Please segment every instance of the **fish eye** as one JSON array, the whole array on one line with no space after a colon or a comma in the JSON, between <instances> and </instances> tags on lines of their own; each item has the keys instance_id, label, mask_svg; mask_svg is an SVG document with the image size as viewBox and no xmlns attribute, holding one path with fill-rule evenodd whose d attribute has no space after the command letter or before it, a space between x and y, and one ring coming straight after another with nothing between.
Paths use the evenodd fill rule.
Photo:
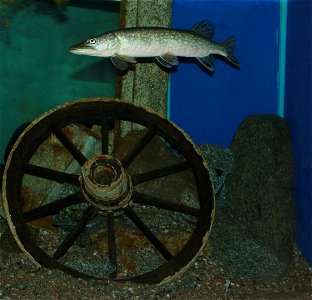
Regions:
<instances>
[{"instance_id":1,"label":"fish eye","mask_svg":"<svg viewBox=\"0 0 312 300\"><path fill-rule=\"evenodd\" d=\"M93 44L94 44L98 41L94 38L90 38L88 41L88 43Z\"/></svg>"}]
</instances>

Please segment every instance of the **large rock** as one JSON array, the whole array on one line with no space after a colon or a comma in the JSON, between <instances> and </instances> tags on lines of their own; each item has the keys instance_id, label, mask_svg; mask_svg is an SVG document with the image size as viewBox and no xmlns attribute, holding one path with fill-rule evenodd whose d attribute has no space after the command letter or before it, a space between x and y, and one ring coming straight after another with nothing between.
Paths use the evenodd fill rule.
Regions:
<instances>
[{"instance_id":1,"label":"large rock","mask_svg":"<svg viewBox=\"0 0 312 300\"><path fill-rule=\"evenodd\" d=\"M215 199L215 209L218 211L226 206L226 189L225 182L228 175L231 171L233 164L233 157L230 149L222 147L218 145L212 144L203 144L198 147L202 153L202 154L207 162L209 170L213 183L214 187Z\"/></svg>"},{"instance_id":2,"label":"large rock","mask_svg":"<svg viewBox=\"0 0 312 300\"><path fill-rule=\"evenodd\" d=\"M233 139L231 147L234 158L234 166L231 173L227 177L226 185L228 194L225 208L216 212L216 217L212 235L212 241L216 258L222 261L226 269L233 275L252 277L279 277L283 276L292 260L293 252L295 228L295 212L292 194L293 163L289 131L285 120L273 115L255 115L247 118L243 121Z\"/></svg>"}]
</instances>

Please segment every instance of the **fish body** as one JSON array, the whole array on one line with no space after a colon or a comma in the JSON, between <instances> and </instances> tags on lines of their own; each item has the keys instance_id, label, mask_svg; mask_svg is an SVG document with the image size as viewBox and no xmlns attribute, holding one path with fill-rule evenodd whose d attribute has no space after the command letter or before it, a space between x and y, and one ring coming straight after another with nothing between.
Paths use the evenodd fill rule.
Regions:
<instances>
[{"instance_id":1,"label":"fish body","mask_svg":"<svg viewBox=\"0 0 312 300\"><path fill-rule=\"evenodd\" d=\"M184 30L156 27L143 27L127 28L109 32L96 36L70 48L70 52L75 54L104 57L109 57L117 68L123 70L127 69L129 63L137 63L136 58L143 57L155 57L159 63L168 68L178 64L178 56L185 57L195 57L207 68L212 71L214 70L214 59L213 55L220 55L226 57L230 62L239 67L239 63L233 53L235 45L235 38L231 38L224 42L215 42L211 40L213 34L214 28L213 24L208 21L203 21L194 25L191 30Z\"/></svg>"}]
</instances>

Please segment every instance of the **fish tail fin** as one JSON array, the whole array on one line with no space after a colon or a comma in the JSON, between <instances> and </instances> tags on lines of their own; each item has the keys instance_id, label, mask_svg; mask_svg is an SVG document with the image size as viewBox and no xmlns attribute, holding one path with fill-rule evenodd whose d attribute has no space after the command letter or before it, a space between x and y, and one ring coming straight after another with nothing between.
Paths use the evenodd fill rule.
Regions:
<instances>
[{"instance_id":1,"label":"fish tail fin","mask_svg":"<svg viewBox=\"0 0 312 300\"><path fill-rule=\"evenodd\" d=\"M235 37L230 37L230 38L223 42L222 45L222 46L224 49L227 60L231 62L233 64L239 68L240 67L240 63L239 62L234 55L235 41Z\"/></svg>"}]
</instances>

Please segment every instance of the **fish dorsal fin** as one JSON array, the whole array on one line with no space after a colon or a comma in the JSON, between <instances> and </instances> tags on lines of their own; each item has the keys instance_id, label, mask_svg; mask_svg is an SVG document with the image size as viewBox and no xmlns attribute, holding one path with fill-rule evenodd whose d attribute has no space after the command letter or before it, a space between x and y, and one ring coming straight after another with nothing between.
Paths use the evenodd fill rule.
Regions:
<instances>
[{"instance_id":1,"label":"fish dorsal fin","mask_svg":"<svg viewBox=\"0 0 312 300\"><path fill-rule=\"evenodd\" d=\"M115 56L110 58L112 59L111 60L114 66L119 70L123 71L127 69L129 65L128 63L120 59L119 57Z\"/></svg>"},{"instance_id":2,"label":"fish dorsal fin","mask_svg":"<svg viewBox=\"0 0 312 300\"><path fill-rule=\"evenodd\" d=\"M132 63L137 63L137 60L133 57L122 55L120 55L116 54L117 57L121 60L125 62Z\"/></svg>"},{"instance_id":3,"label":"fish dorsal fin","mask_svg":"<svg viewBox=\"0 0 312 300\"><path fill-rule=\"evenodd\" d=\"M205 20L195 24L191 29L191 30L204 36L209 39L211 39L214 33L214 26L212 22L208 20Z\"/></svg>"},{"instance_id":4,"label":"fish dorsal fin","mask_svg":"<svg viewBox=\"0 0 312 300\"><path fill-rule=\"evenodd\" d=\"M162 65L167 68L171 68L173 66L177 65L179 62L177 57L173 55L167 54L164 55L156 57L157 61Z\"/></svg>"},{"instance_id":5,"label":"fish dorsal fin","mask_svg":"<svg viewBox=\"0 0 312 300\"><path fill-rule=\"evenodd\" d=\"M214 70L214 57L211 55L206 56L208 57L199 57L197 58L201 64L209 70L213 72Z\"/></svg>"}]
</instances>

